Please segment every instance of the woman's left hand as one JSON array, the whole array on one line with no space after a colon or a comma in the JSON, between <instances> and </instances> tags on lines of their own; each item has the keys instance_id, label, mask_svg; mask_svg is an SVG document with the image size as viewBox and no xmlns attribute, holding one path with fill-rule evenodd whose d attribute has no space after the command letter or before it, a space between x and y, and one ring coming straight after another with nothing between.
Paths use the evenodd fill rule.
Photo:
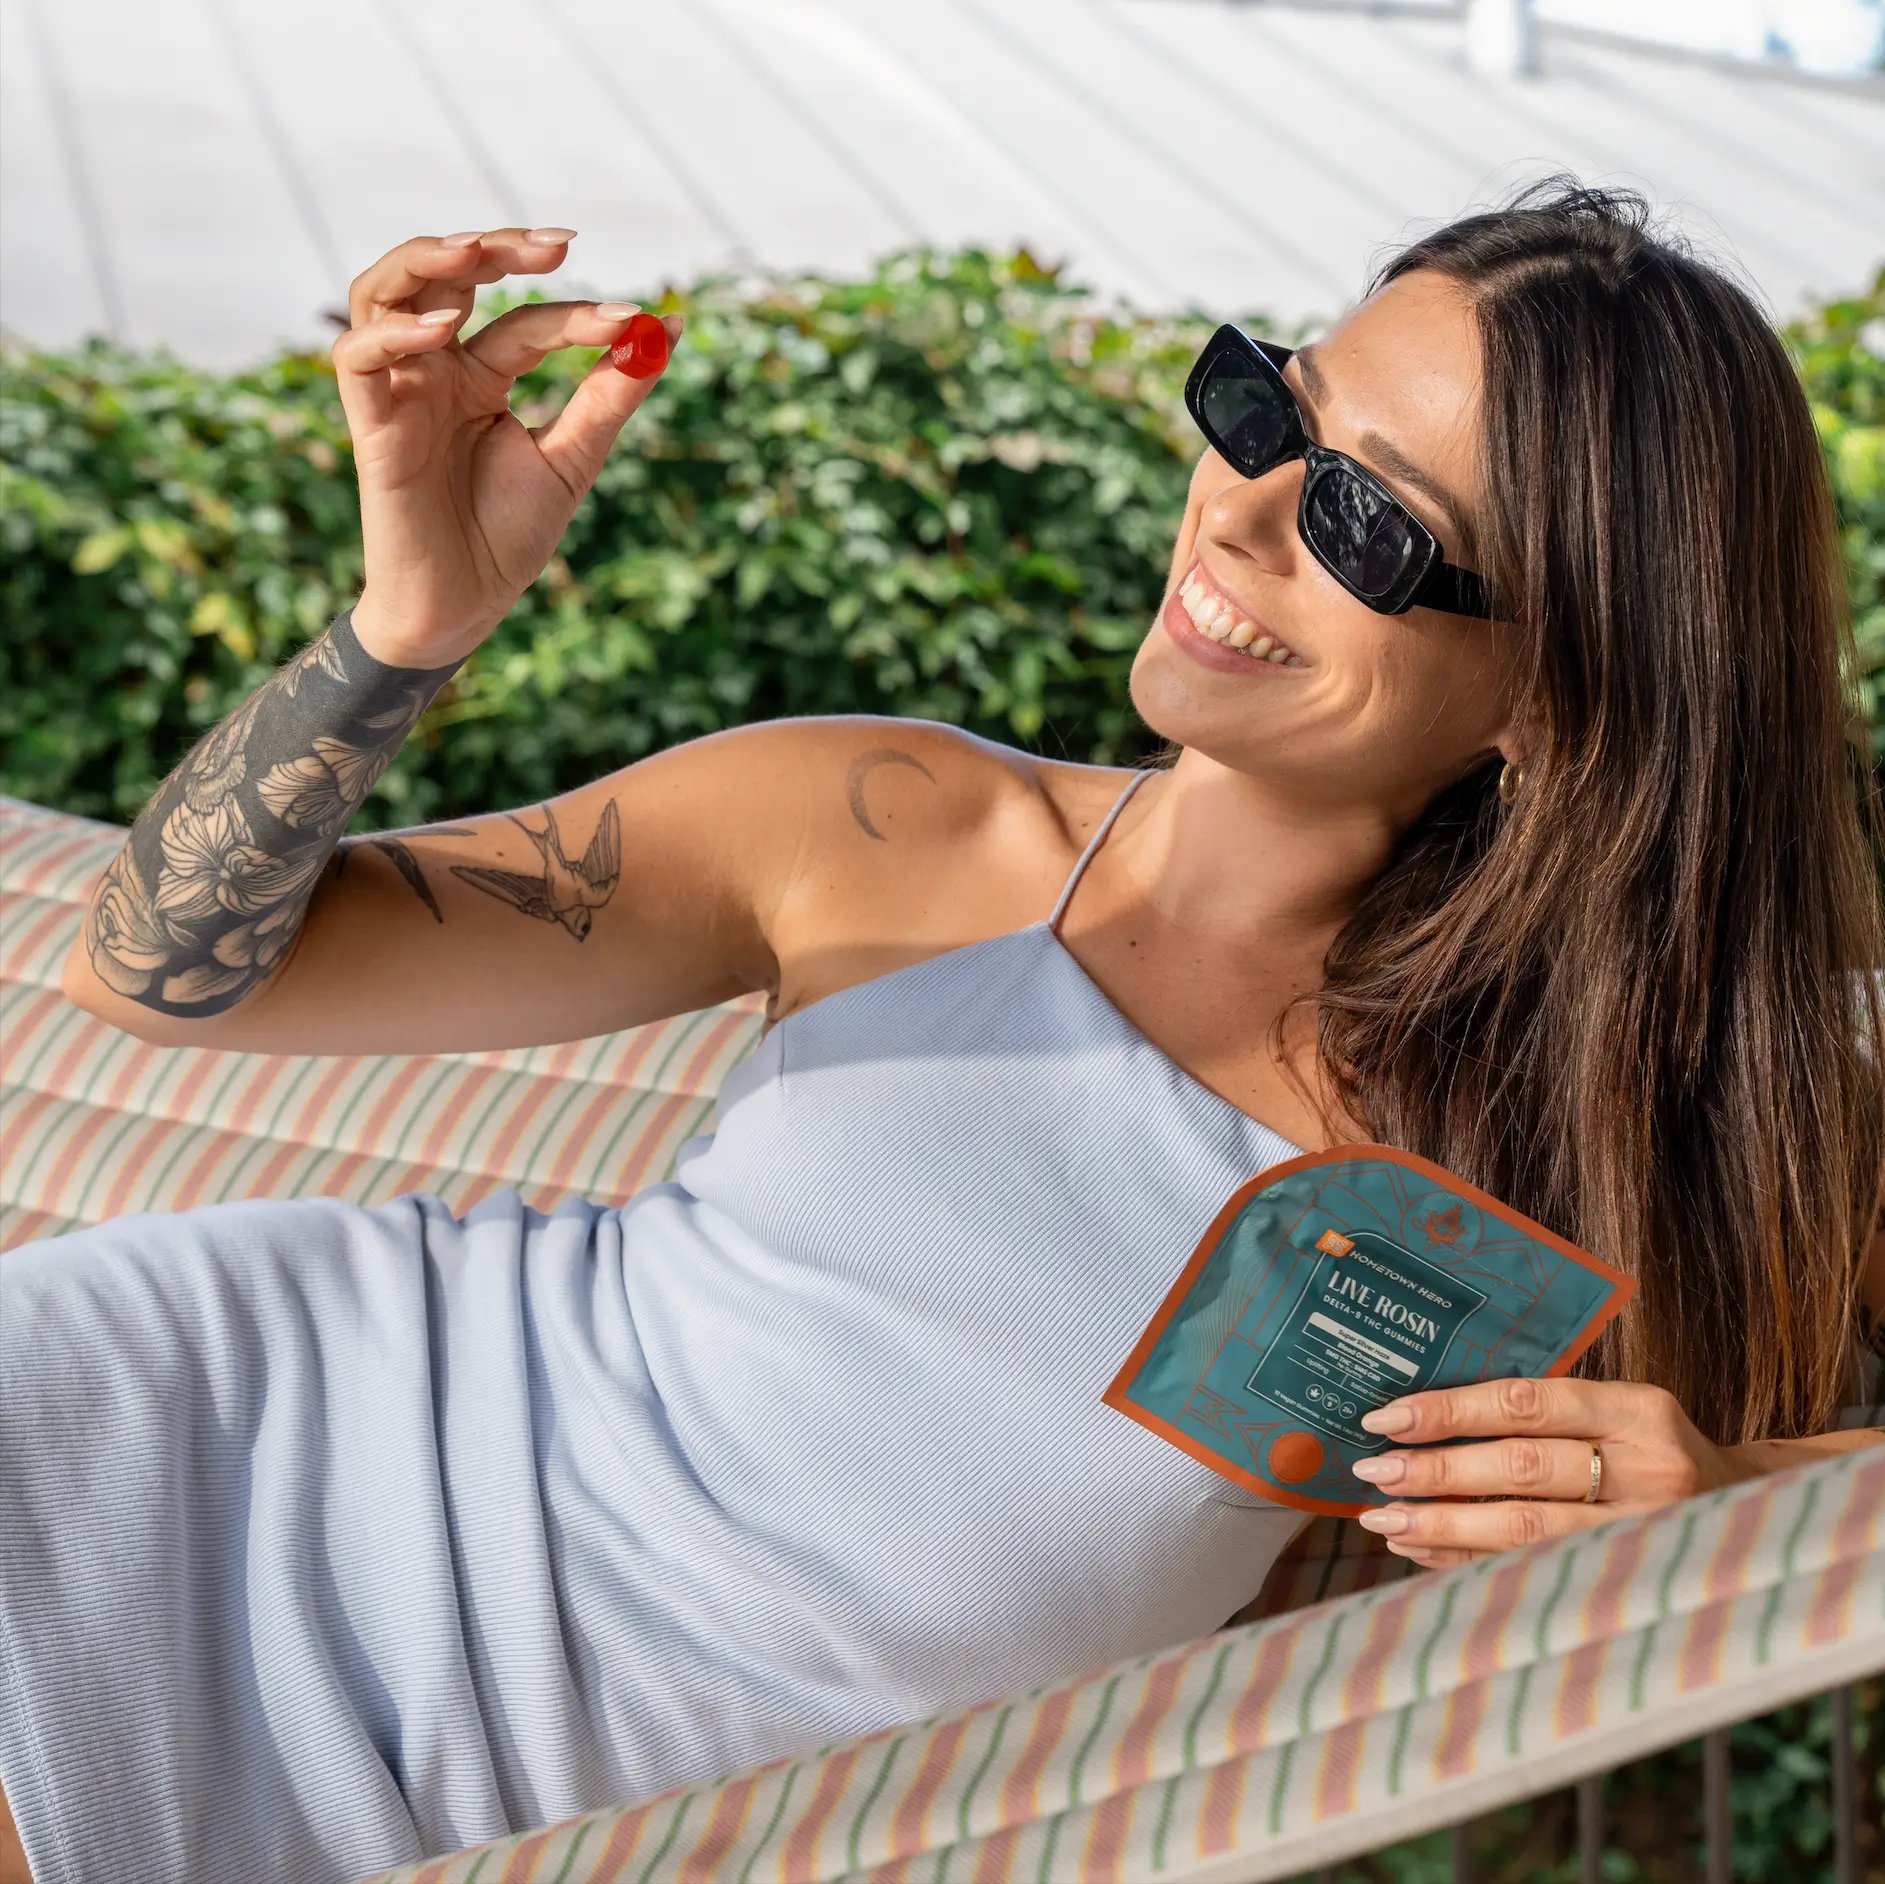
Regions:
<instances>
[{"instance_id":1,"label":"woman's left hand","mask_svg":"<svg viewBox=\"0 0 1885 1884\"><path fill-rule=\"evenodd\" d=\"M1430 1567L1445 1567L1575 1531L1754 1476L1758 1468L1739 1449L1714 1446L1698 1432L1673 1396L1662 1389L1629 1383L1513 1378L1408 1395L1364 1417L1362 1425L1416 1449L1387 1451L1355 1465L1356 1474L1401 1502L1361 1514L1358 1523L1385 1536L1388 1549ZM1602 1457L1597 1499L1586 1502L1593 1478L1593 1447Z\"/></svg>"}]
</instances>

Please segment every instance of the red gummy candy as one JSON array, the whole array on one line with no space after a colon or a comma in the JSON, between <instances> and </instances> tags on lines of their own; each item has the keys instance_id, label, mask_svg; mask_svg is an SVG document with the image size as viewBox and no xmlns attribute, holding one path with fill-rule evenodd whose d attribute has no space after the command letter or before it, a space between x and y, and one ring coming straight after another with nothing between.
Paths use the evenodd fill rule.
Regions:
<instances>
[{"instance_id":1,"label":"red gummy candy","mask_svg":"<svg viewBox=\"0 0 1885 1884\"><path fill-rule=\"evenodd\" d=\"M631 377L646 378L659 374L668 362L670 348L667 330L656 316L639 310L609 346L609 359L616 369Z\"/></svg>"}]
</instances>

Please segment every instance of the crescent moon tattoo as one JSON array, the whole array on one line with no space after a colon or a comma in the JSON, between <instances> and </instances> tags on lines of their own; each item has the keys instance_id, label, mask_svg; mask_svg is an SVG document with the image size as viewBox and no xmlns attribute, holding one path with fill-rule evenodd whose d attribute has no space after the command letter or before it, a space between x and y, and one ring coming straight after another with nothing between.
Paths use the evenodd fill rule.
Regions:
<instances>
[{"instance_id":1,"label":"crescent moon tattoo","mask_svg":"<svg viewBox=\"0 0 1885 1884\"><path fill-rule=\"evenodd\" d=\"M934 785L934 777L920 759L900 749L888 747L874 747L861 752L848 767L845 781L848 806L856 822L866 835L879 841L888 841L884 833L872 822L864 801L863 784L867 775L877 765L891 763L912 766Z\"/></svg>"}]
</instances>

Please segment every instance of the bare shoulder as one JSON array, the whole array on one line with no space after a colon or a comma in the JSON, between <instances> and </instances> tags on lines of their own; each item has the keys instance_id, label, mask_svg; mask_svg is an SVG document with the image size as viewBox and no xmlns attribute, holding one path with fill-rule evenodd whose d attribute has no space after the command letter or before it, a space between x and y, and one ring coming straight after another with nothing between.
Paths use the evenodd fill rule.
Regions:
<instances>
[{"instance_id":1,"label":"bare shoulder","mask_svg":"<svg viewBox=\"0 0 1885 1884\"><path fill-rule=\"evenodd\" d=\"M1124 770L1049 761L938 721L871 715L834 715L797 721L801 836L791 860L779 858L769 908L761 912L780 974L770 1010L775 1019L843 987L956 947L1022 926L1047 913L1078 847L1121 786Z\"/></svg>"},{"instance_id":2,"label":"bare shoulder","mask_svg":"<svg viewBox=\"0 0 1885 1884\"><path fill-rule=\"evenodd\" d=\"M937 720L857 714L793 720L792 755L804 831L789 881L779 884L780 899L812 907L839 907L852 896L879 907L900 907L966 892L971 926L976 913L1028 902L1045 882L1058 887L1069 846L1082 843L1127 776L1125 770L1046 760Z\"/></svg>"},{"instance_id":3,"label":"bare shoulder","mask_svg":"<svg viewBox=\"0 0 1885 1884\"><path fill-rule=\"evenodd\" d=\"M1048 760L936 720L848 714L806 724L824 725L844 773L844 807L853 826L866 837L886 840L891 833L879 827L896 818L894 807L879 818L868 809L884 766L906 767L934 788L904 806L906 824L919 824L926 833L961 839L986 828L993 837L1017 835L1009 827L1016 819L1044 838L1050 828L1065 838L1080 832L1108 807L1129 774L1126 769Z\"/></svg>"}]
</instances>

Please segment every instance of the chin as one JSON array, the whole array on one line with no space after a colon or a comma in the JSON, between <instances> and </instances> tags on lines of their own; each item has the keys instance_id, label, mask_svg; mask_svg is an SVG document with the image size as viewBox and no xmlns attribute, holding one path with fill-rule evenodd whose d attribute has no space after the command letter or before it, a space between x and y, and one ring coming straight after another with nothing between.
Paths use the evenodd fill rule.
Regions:
<instances>
[{"instance_id":1,"label":"chin","mask_svg":"<svg viewBox=\"0 0 1885 1884\"><path fill-rule=\"evenodd\" d=\"M1160 653L1153 645L1164 633L1155 620L1135 656L1128 678L1127 696L1136 714L1153 733L1178 744L1188 743L1188 734L1196 729L1203 714L1186 710L1182 675L1168 668Z\"/></svg>"}]
</instances>

